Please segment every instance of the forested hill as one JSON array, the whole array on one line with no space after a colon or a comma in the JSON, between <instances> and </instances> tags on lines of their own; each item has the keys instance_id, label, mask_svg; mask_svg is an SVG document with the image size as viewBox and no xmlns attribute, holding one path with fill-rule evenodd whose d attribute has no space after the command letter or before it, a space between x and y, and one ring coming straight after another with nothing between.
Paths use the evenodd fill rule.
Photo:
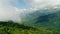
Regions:
<instances>
[{"instance_id":1,"label":"forested hill","mask_svg":"<svg viewBox=\"0 0 60 34\"><path fill-rule=\"evenodd\" d=\"M12 21L5 22L1 21L0 22L0 26L10 27L15 28L27 29L27 30L32 29L37 29L29 26L25 26L22 24L15 23Z\"/></svg>"},{"instance_id":2,"label":"forested hill","mask_svg":"<svg viewBox=\"0 0 60 34\"><path fill-rule=\"evenodd\" d=\"M34 31L39 29L37 29L29 26L25 26L21 24L16 23L12 21L5 22L1 21L0 22L0 34L19 34L28 33L28 31Z\"/></svg>"},{"instance_id":3,"label":"forested hill","mask_svg":"<svg viewBox=\"0 0 60 34\"><path fill-rule=\"evenodd\" d=\"M60 34L60 31L54 30L44 29L42 28L43 29L38 29L30 26L26 26L21 24L15 23L11 21L5 22L0 21L0 34Z\"/></svg>"},{"instance_id":4,"label":"forested hill","mask_svg":"<svg viewBox=\"0 0 60 34\"><path fill-rule=\"evenodd\" d=\"M27 16L23 18L22 21L24 24L28 24L34 27L39 28L44 27L42 28L46 28L49 29L47 28L52 29L60 29L60 9L46 9L44 10L38 10L29 14L25 15Z\"/></svg>"}]
</instances>

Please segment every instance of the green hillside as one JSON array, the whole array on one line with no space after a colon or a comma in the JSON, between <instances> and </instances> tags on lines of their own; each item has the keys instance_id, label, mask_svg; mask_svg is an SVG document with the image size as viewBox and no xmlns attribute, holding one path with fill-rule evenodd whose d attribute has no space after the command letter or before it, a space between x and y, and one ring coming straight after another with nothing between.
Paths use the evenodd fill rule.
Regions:
<instances>
[{"instance_id":1,"label":"green hillside","mask_svg":"<svg viewBox=\"0 0 60 34\"><path fill-rule=\"evenodd\" d=\"M27 14L26 17L23 18L22 21L24 24L29 24L31 26L39 28L41 27L45 28L49 29L47 28L52 29L60 29L60 10L58 9L49 9L47 10L38 10L34 12Z\"/></svg>"},{"instance_id":2,"label":"green hillside","mask_svg":"<svg viewBox=\"0 0 60 34\"><path fill-rule=\"evenodd\" d=\"M54 30L55 34L58 34L58 33L55 32L60 32L60 10L58 9L39 10L28 14L22 19L22 21L24 25L30 26L29 25L33 27L38 28L39 30L42 29L42 30L48 30L48 31L52 31L53 32ZM25 20L25 19L27 19ZM60 33L59 34L60 34Z\"/></svg>"},{"instance_id":3,"label":"green hillside","mask_svg":"<svg viewBox=\"0 0 60 34\"><path fill-rule=\"evenodd\" d=\"M9 22L0 22L0 34L60 34L60 31L59 31L55 29L52 30L46 29L41 28L41 29L34 28L30 26L27 26L20 24L15 23L11 21L7 21Z\"/></svg>"}]
</instances>

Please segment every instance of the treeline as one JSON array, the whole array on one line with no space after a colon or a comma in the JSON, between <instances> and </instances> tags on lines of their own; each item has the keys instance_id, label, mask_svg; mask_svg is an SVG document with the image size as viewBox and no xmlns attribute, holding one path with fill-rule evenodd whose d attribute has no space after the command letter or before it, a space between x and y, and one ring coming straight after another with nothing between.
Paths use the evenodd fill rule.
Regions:
<instances>
[{"instance_id":1,"label":"treeline","mask_svg":"<svg viewBox=\"0 0 60 34\"><path fill-rule=\"evenodd\" d=\"M6 22L0 22L0 34L60 34L60 31L54 30L50 30L46 29L46 30L42 28L43 29L40 29L34 28L30 26L26 26L21 24L15 23L13 21L10 21Z\"/></svg>"}]
</instances>

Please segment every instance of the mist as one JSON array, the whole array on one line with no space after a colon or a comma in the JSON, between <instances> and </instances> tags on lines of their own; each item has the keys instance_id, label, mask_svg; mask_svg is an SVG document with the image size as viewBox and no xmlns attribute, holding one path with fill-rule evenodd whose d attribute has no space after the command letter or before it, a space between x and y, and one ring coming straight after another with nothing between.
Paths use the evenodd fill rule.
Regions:
<instances>
[{"instance_id":1,"label":"mist","mask_svg":"<svg viewBox=\"0 0 60 34\"><path fill-rule=\"evenodd\" d=\"M15 22L21 22L21 19L19 15L23 10L22 9L18 9L18 8L12 6L11 3L12 2L17 3L15 1L17 0L0 0L0 21L6 21L11 20Z\"/></svg>"},{"instance_id":2,"label":"mist","mask_svg":"<svg viewBox=\"0 0 60 34\"><path fill-rule=\"evenodd\" d=\"M20 15L23 14L22 16L23 16L27 13L31 13L37 10L42 9L42 10L45 9L49 9L50 7L55 8L60 8L60 0L24 0L25 4L31 6L27 9L23 8L23 9L15 7L16 6L12 6L11 2L15 3L15 5L18 5L18 0L0 0L0 21L6 21L11 20L15 22L21 22L21 16Z\"/></svg>"}]
</instances>

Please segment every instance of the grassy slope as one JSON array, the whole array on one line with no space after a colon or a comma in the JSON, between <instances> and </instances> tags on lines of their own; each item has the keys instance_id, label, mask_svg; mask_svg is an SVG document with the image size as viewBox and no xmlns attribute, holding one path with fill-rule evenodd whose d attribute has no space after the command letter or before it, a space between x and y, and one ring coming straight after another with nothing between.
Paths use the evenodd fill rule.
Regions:
<instances>
[{"instance_id":1,"label":"grassy slope","mask_svg":"<svg viewBox=\"0 0 60 34\"><path fill-rule=\"evenodd\" d=\"M43 29L44 28L40 29L37 29L29 26L25 26L21 24L19 24L12 22L8 21L10 22L0 22L0 34L60 34L60 31L57 31L55 28L55 30Z\"/></svg>"}]
</instances>

